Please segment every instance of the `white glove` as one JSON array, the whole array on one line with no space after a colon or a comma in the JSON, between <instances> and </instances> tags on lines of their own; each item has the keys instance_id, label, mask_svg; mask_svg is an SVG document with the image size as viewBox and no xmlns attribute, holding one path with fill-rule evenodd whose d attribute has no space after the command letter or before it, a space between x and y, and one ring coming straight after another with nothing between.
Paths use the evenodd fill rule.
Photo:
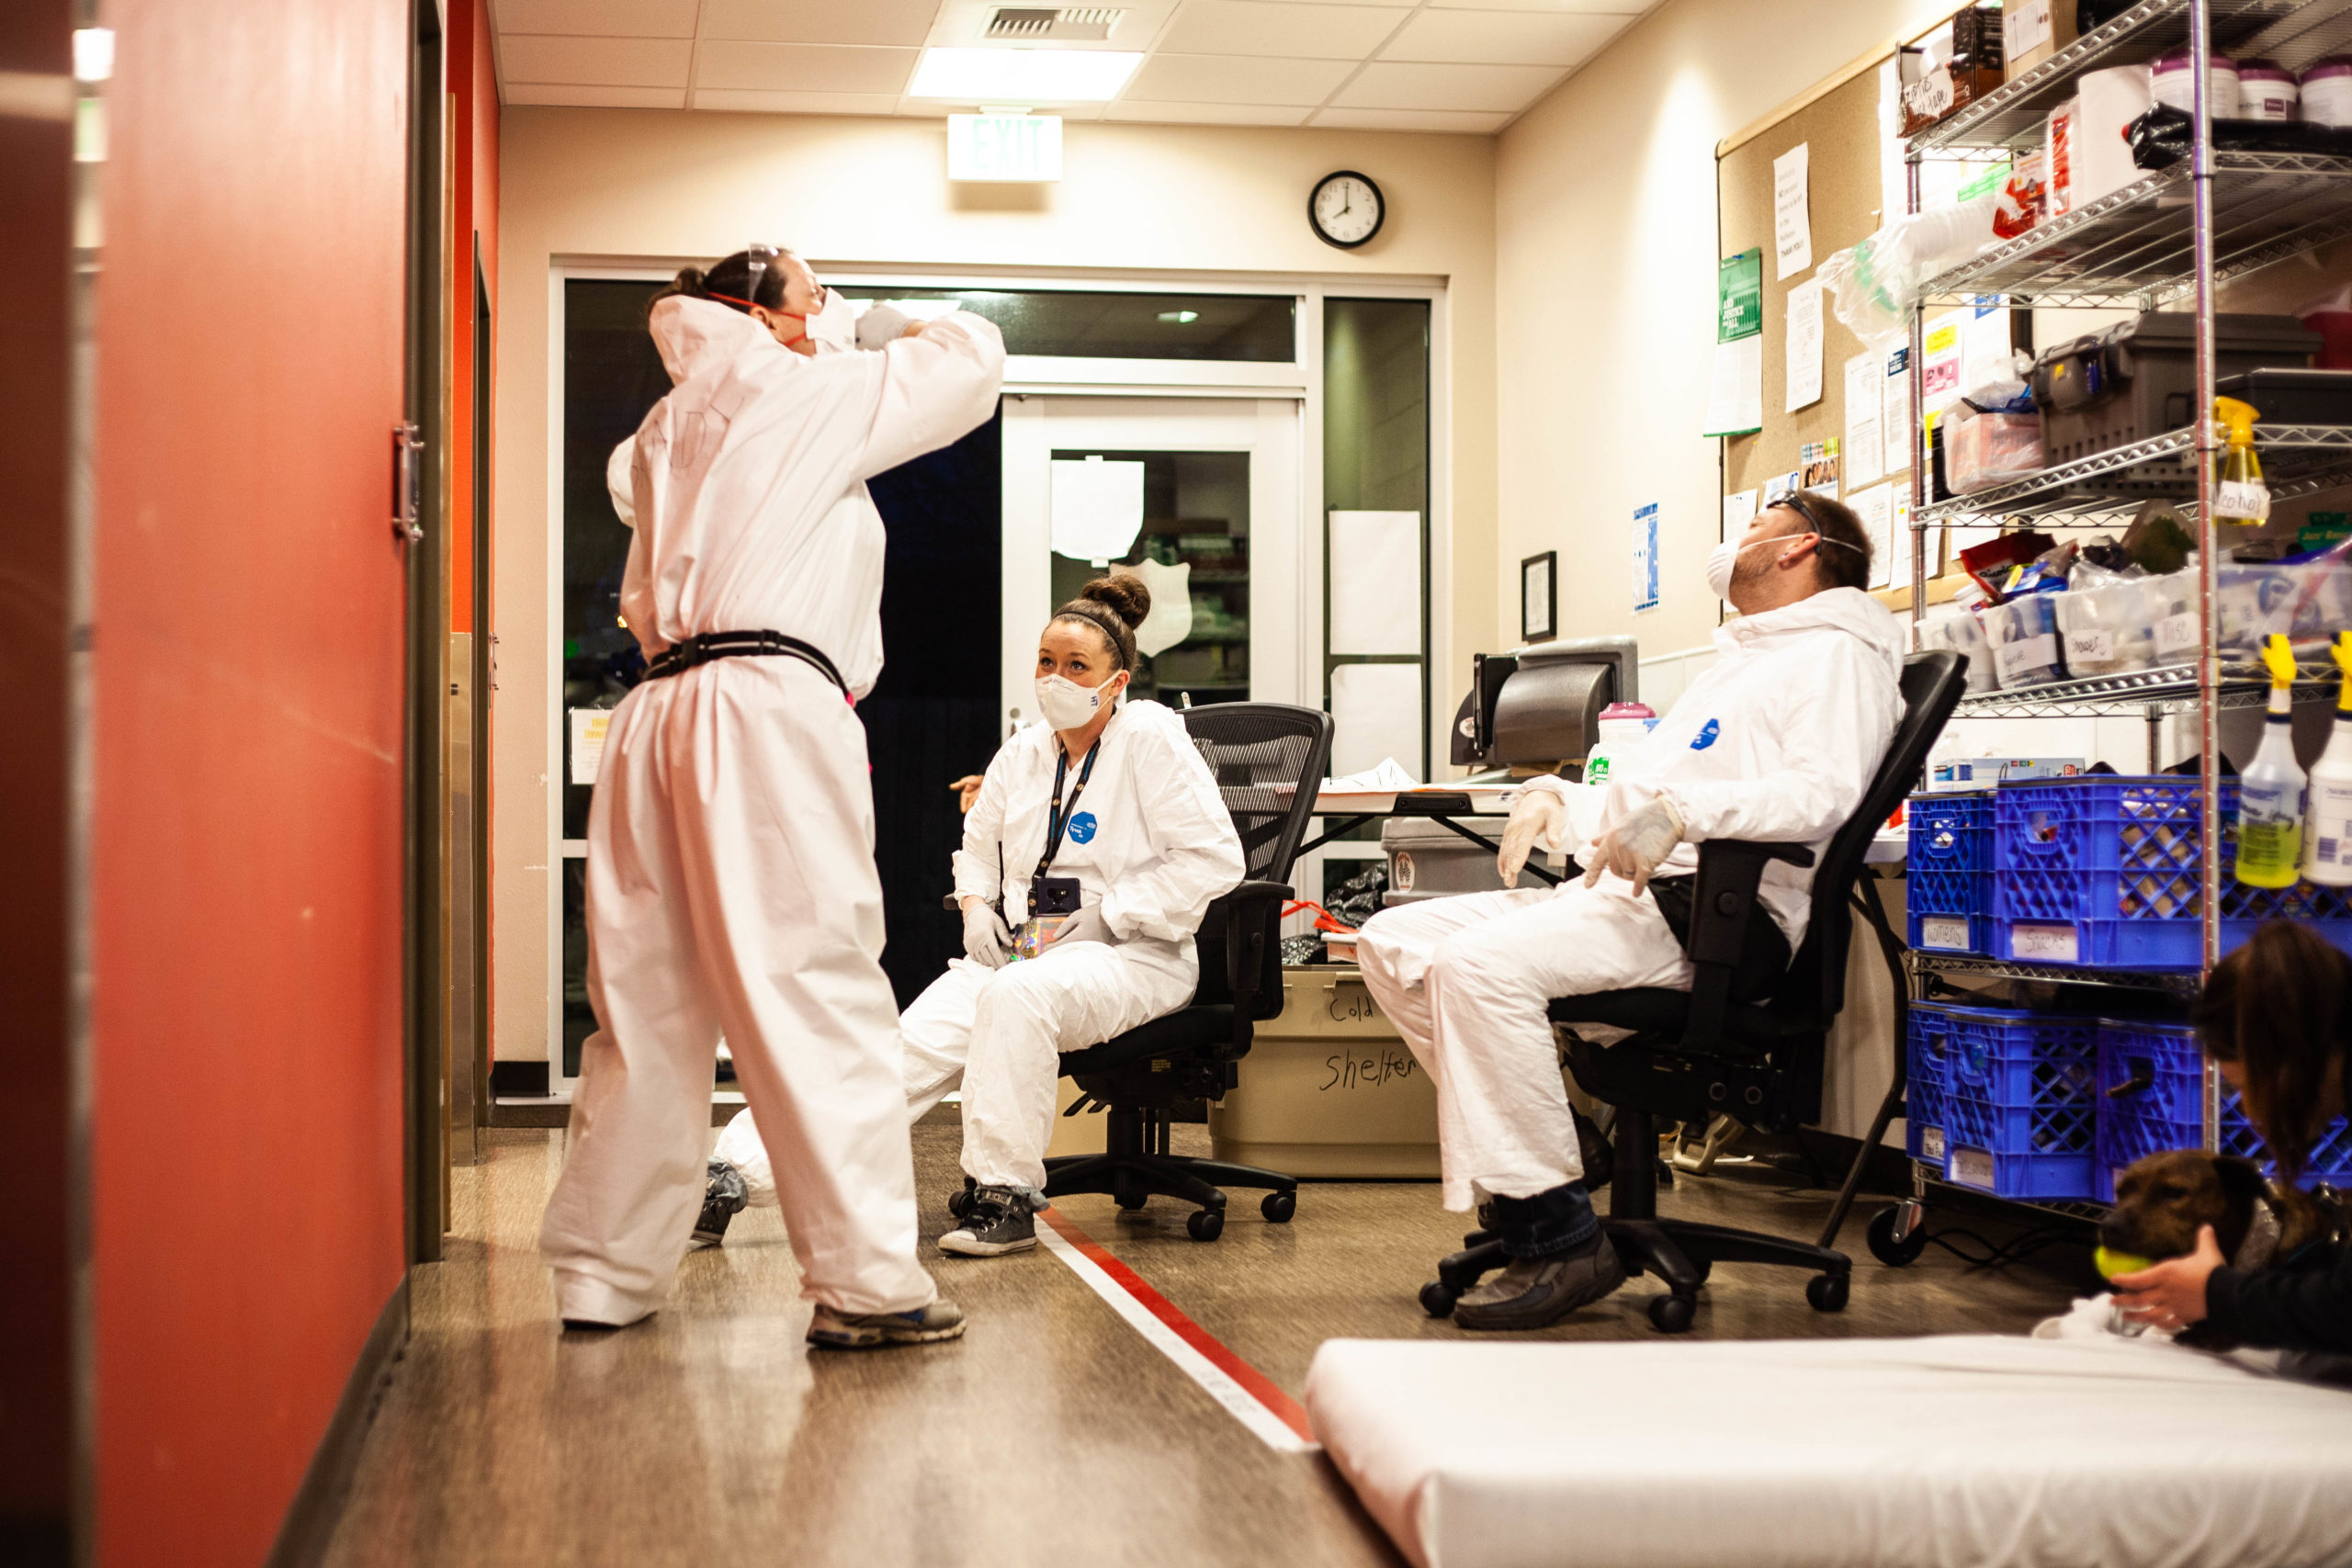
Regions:
<instances>
[{"instance_id":1,"label":"white glove","mask_svg":"<svg viewBox=\"0 0 2352 1568\"><path fill-rule=\"evenodd\" d=\"M1012 934L995 908L984 900L975 897L966 899L963 905L964 942L965 953L971 961L991 969L1003 967L1011 958Z\"/></svg>"},{"instance_id":2,"label":"white glove","mask_svg":"<svg viewBox=\"0 0 2352 1568\"><path fill-rule=\"evenodd\" d=\"M1086 907L1062 924L1052 939L1050 945L1090 942L1116 946L1117 939L1109 927L1098 905Z\"/></svg>"},{"instance_id":3,"label":"white glove","mask_svg":"<svg viewBox=\"0 0 2352 1568\"><path fill-rule=\"evenodd\" d=\"M1501 838L1497 868L1506 887L1514 887L1533 847L1540 842L1546 851L1558 852L1567 819L1566 803L1556 791L1537 787L1521 789L1514 797Z\"/></svg>"},{"instance_id":4,"label":"white glove","mask_svg":"<svg viewBox=\"0 0 2352 1568\"><path fill-rule=\"evenodd\" d=\"M901 311L883 304L876 304L858 318L856 328L856 346L862 350L877 351L907 333L910 328L920 324Z\"/></svg>"},{"instance_id":5,"label":"white glove","mask_svg":"<svg viewBox=\"0 0 2352 1568\"><path fill-rule=\"evenodd\" d=\"M1598 838L1582 883L1589 888L1605 871L1632 881L1636 897L1645 891L1652 874L1683 839L1684 823L1664 795L1655 795Z\"/></svg>"}]
</instances>

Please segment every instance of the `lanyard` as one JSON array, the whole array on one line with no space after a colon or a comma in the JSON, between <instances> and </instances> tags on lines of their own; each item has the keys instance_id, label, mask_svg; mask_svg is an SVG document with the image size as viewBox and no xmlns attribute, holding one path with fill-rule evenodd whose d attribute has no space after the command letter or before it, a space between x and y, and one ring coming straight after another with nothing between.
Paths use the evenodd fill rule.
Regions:
<instances>
[{"instance_id":1,"label":"lanyard","mask_svg":"<svg viewBox=\"0 0 2352 1568\"><path fill-rule=\"evenodd\" d=\"M1087 754L1075 786L1071 789L1067 814L1064 809L1062 793L1067 769L1067 754L1057 747L1057 770L1045 852L1033 876L1033 882L1043 879L1047 873L1070 819L1076 813L1080 796L1091 774L1101 743L1099 737Z\"/></svg>"}]
</instances>

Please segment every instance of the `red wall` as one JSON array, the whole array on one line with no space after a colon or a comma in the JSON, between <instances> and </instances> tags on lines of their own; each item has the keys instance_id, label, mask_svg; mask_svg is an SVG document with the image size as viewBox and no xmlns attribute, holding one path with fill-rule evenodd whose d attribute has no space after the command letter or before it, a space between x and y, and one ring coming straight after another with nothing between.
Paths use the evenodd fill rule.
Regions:
<instances>
[{"instance_id":1,"label":"red wall","mask_svg":"<svg viewBox=\"0 0 2352 1568\"><path fill-rule=\"evenodd\" d=\"M407 9L402 0L108 0L117 40L100 311L94 928L97 1105L94 1149L98 1561L107 1567L252 1565L266 1555L367 1336L402 1275L401 923L402 561L389 527L390 430L401 416Z\"/></svg>"}]
</instances>

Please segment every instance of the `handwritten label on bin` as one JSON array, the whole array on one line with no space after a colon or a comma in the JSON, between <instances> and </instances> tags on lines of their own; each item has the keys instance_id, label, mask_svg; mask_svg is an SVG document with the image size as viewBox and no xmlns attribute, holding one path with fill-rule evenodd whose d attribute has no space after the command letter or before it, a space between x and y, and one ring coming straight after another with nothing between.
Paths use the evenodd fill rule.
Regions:
<instances>
[{"instance_id":1,"label":"handwritten label on bin","mask_svg":"<svg viewBox=\"0 0 2352 1568\"><path fill-rule=\"evenodd\" d=\"M1382 1015L1368 991L1360 984L1333 983L1329 989L1326 1006L1327 1016L1332 1022L1359 1022L1381 1019Z\"/></svg>"},{"instance_id":2,"label":"handwritten label on bin","mask_svg":"<svg viewBox=\"0 0 2352 1568\"><path fill-rule=\"evenodd\" d=\"M1966 917L1939 916L1924 916L1921 921L1920 946L1928 948L1948 950L1967 950L1970 946L1970 922Z\"/></svg>"},{"instance_id":3,"label":"handwritten label on bin","mask_svg":"<svg viewBox=\"0 0 2352 1568\"><path fill-rule=\"evenodd\" d=\"M2030 963L2075 964L2080 960L2076 928L2071 925L2018 925L2011 927L2012 957L2017 961Z\"/></svg>"},{"instance_id":4,"label":"handwritten label on bin","mask_svg":"<svg viewBox=\"0 0 2352 1568\"><path fill-rule=\"evenodd\" d=\"M1319 1086L1318 1093L1335 1090L1376 1089L1387 1084L1408 1080L1418 1071L1418 1064L1408 1050L1395 1046L1379 1049L1335 1053L1326 1060L1327 1079Z\"/></svg>"}]
</instances>

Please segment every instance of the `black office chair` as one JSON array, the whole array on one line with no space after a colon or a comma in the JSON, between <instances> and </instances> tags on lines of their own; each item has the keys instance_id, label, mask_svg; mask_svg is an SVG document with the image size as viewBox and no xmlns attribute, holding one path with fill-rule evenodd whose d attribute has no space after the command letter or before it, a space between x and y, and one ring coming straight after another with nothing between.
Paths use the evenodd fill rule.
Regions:
<instances>
[{"instance_id":1,"label":"black office chair","mask_svg":"<svg viewBox=\"0 0 2352 1568\"><path fill-rule=\"evenodd\" d=\"M1798 1127L1817 1120L1826 1035L1843 1005L1852 896L1874 832L1915 786L1930 748L1965 691L1965 657L1946 649L1910 656L1899 681L1905 712L1881 766L1853 818L1830 840L1813 881L1805 939L1770 997L1745 1002L1731 996L1732 980L1765 866L1773 860L1811 865L1813 852L1800 845L1713 840L1701 845L1688 953L1696 974L1690 992L1651 987L1554 999L1548 1009L1555 1024L1604 1024L1634 1032L1619 1044L1600 1048L1572 1038L1566 1053L1570 1071L1586 1092L1616 1108L1613 1186L1604 1231L1629 1273L1654 1272L1669 1289L1648 1303L1651 1321L1661 1332L1684 1332L1694 1323L1698 1292L1716 1262L1759 1263L1811 1269L1805 1297L1817 1311L1837 1312L1847 1304L1851 1264L1846 1255L1821 1246L1749 1231L1657 1217L1657 1120L1703 1122L1718 1112L1767 1131ZM1483 1275L1509 1262L1492 1235L1476 1232L1420 1292L1424 1310L1442 1317Z\"/></svg>"},{"instance_id":2,"label":"black office chair","mask_svg":"<svg viewBox=\"0 0 2352 1568\"><path fill-rule=\"evenodd\" d=\"M1221 1233L1227 1199L1216 1183L1270 1190L1261 1207L1267 1220L1284 1224L1295 1213L1296 1179L1260 1168L1170 1153L1170 1111L1182 1099L1221 1099L1238 1080L1238 1063L1250 1049L1255 1022L1280 1013L1283 998L1279 935L1283 904L1295 895L1286 882L1329 763L1333 720L1319 711L1274 704L1230 703L1185 710L1182 717L1214 774L1243 845L1246 880L1210 905L1195 941L1201 959L1199 987L1190 1006L1096 1045L1061 1056L1061 1071L1084 1092L1064 1114L1107 1111L1105 1153L1049 1158L1045 1193L1054 1198L1081 1193L1112 1194L1123 1210L1139 1210L1150 1195L1170 1196L1199 1205L1186 1224L1193 1239L1212 1241ZM948 1206L960 1218L970 1201L969 1179Z\"/></svg>"}]
</instances>

